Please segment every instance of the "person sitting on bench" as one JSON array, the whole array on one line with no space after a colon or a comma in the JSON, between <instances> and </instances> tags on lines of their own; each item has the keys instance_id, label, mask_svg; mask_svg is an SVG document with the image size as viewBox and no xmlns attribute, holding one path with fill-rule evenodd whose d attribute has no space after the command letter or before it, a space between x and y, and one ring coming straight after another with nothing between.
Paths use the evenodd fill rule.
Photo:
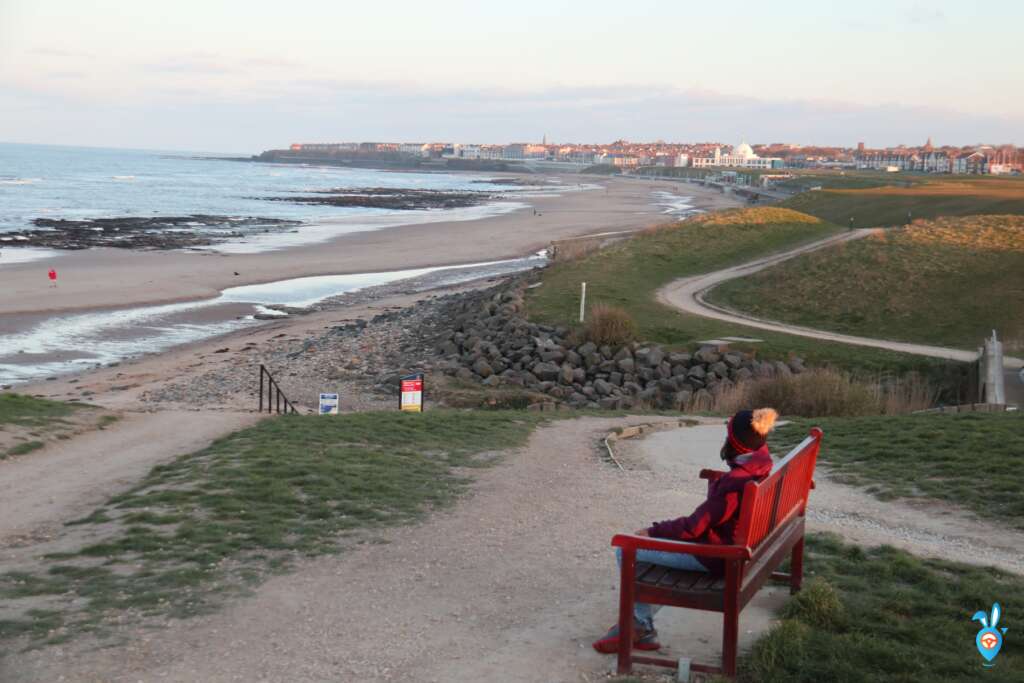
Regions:
<instances>
[{"instance_id":1,"label":"person sitting on bench","mask_svg":"<svg viewBox=\"0 0 1024 683\"><path fill-rule=\"evenodd\" d=\"M716 479L709 480L706 500L689 516L658 522L634 533L642 536L711 544L731 544L745 484L749 481L763 481L771 472L773 464L766 442L767 436L774 426L778 415L771 407L737 412L728 422L726 440L719 453L729 466L729 471ZM687 571L706 571L720 576L724 571L723 561L711 558L698 558L690 554L639 550L635 560ZM642 650L658 650L660 646L653 622L654 613L659 607L637 602L634 609L634 648ZM619 643L617 624L592 645L596 651L607 654L617 652ZM616 549L618 560L621 565L621 552Z\"/></svg>"}]
</instances>

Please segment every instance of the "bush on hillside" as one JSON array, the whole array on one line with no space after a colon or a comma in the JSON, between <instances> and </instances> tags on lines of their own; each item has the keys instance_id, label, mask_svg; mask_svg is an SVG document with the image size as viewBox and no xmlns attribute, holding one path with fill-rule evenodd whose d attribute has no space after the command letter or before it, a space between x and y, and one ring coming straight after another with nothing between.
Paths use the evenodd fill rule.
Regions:
<instances>
[{"instance_id":1,"label":"bush on hillside","mask_svg":"<svg viewBox=\"0 0 1024 683\"><path fill-rule=\"evenodd\" d=\"M608 345L614 347L623 346L636 340L636 325L629 313L622 308L603 304L597 304L592 307L584 328L584 338L598 345Z\"/></svg>"}]
</instances>

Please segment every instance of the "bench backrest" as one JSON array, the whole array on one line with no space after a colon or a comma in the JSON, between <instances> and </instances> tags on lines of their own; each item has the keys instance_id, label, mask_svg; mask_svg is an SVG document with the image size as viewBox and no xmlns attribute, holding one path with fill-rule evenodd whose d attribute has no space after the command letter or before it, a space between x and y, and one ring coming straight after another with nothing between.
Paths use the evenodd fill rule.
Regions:
<instances>
[{"instance_id":1,"label":"bench backrest","mask_svg":"<svg viewBox=\"0 0 1024 683\"><path fill-rule=\"evenodd\" d=\"M823 433L819 427L811 428L809 435L777 464L770 475L760 482L749 482L745 484L734 542L754 550L776 529L795 517L804 515L807 500Z\"/></svg>"}]
</instances>

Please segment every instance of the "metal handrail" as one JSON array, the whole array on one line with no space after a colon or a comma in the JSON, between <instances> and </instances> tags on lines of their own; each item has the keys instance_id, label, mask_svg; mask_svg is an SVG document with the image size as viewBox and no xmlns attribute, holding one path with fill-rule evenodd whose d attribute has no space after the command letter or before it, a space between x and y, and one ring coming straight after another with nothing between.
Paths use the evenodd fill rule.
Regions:
<instances>
[{"instance_id":1,"label":"metal handrail","mask_svg":"<svg viewBox=\"0 0 1024 683\"><path fill-rule=\"evenodd\" d=\"M290 402L281 390L279 385L265 366L261 364L259 376L259 401L258 412L264 412L264 387L266 387L266 399L267 413L287 414L288 413L297 414L298 412L294 404ZM266 375L266 382L263 380Z\"/></svg>"}]
</instances>

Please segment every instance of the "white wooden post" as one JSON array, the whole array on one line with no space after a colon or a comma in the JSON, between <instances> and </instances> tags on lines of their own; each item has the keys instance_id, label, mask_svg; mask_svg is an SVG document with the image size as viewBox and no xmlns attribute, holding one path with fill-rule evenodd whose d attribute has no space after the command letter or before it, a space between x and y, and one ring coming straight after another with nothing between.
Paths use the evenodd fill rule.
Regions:
<instances>
[{"instance_id":1,"label":"white wooden post","mask_svg":"<svg viewBox=\"0 0 1024 683\"><path fill-rule=\"evenodd\" d=\"M586 285L586 282L583 282L581 288L581 299L580 306L579 319L580 323L584 323L585 313Z\"/></svg>"}]
</instances>

